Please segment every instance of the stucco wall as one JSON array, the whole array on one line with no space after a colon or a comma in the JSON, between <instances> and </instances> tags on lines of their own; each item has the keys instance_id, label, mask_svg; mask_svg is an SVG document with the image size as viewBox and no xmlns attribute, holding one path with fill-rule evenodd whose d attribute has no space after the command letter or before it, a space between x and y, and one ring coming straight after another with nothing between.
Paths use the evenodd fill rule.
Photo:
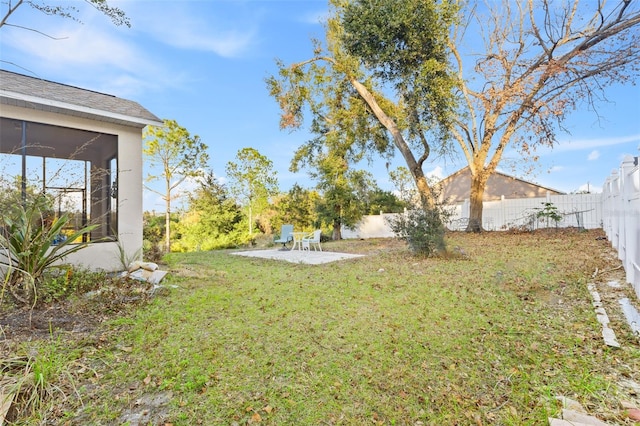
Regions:
<instances>
[{"instance_id":1,"label":"stucco wall","mask_svg":"<svg viewBox=\"0 0 640 426\"><path fill-rule=\"evenodd\" d=\"M494 173L488 179L483 196L483 201L498 201L503 198L508 199L529 198L544 197L548 194L553 195L560 195L561 193L552 189L542 187L538 185L519 179L499 173ZM462 202L470 197L471 172L466 168L440 182L442 187L441 200L447 200L447 202L452 204Z\"/></svg>"},{"instance_id":2,"label":"stucco wall","mask_svg":"<svg viewBox=\"0 0 640 426\"><path fill-rule=\"evenodd\" d=\"M141 253L143 237L142 174L142 129L43 111L27 109L8 105L0 105L0 116L10 118L116 135L118 140L118 238L120 246L125 249L126 255L130 260ZM95 243L89 247L69 256L67 260L71 264L82 265L91 269L113 271L122 269L117 243Z\"/></svg>"}]
</instances>

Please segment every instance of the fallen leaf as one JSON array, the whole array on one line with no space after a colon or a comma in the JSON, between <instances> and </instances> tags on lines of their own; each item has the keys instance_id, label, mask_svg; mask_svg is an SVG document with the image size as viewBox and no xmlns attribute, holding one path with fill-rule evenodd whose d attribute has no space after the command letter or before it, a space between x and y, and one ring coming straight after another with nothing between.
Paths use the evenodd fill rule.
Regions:
<instances>
[{"instance_id":1,"label":"fallen leaf","mask_svg":"<svg viewBox=\"0 0 640 426\"><path fill-rule=\"evenodd\" d=\"M151 381L151 376L149 375L147 375L143 381L143 383L148 386Z\"/></svg>"},{"instance_id":2,"label":"fallen leaf","mask_svg":"<svg viewBox=\"0 0 640 426\"><path fill-rule=\"evenodd\" d=\"M254 413L251 418L252 421L258 423L262 421L262 418L259 413Z\"/></svg>"},{"instance_id":3,"label":"fallen leaf","mask_svg":"<svg viewBox=\"0 0 640 426\"><path fill-rule=\"evenodd\" d=\"M272 407L269 405L268 405L264 407L263 410L264 411L268 414L269 414L273 411L273 407Z\"/></svg>"},{"instance_id":4,"label":"fallen leaf","mask_svg":"<svg viewBox=\"0 0 640 426\"><path fill-rule=\"evenodd\" d=\"M473 417L474 417L475 422L477 426L483 426L483 424L482 419L480 414L476 413L475 413Z\"/></svg>"},{"instance_id":5,"label":"fallen leaf","mask_svg":"<svg viewBox=\"0 0 640 426\"><path fill-rule=\"evenodd\" d=\"M623 400L621 400L620 403L621 407L625 409L634 409L638 408L634 403L629 401Z\"/></svg>"},{"instance_id":6,"label":"fallen leaf","mask_svg":"<svg viewBox=\"0 0 640 426\"><path fill-rule=\"evenodd\" d=\"M627 410L627 414L628 418L633 420L636 421L640 421L640 409L636 408L635 408Z\"/></svg>"}]
</instances>

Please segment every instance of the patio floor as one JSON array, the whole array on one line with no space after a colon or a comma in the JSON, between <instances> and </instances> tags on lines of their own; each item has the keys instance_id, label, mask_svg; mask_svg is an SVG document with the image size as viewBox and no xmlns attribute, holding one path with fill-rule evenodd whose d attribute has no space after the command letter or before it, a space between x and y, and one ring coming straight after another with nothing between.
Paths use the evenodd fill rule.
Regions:
<instances>
[{"instance_id":1,"label":"patio floor","mask_svg":"<svg viewBox=\"0 0 640 426\"><path fill-rule=\"evenodd\" d=\"M241 256L262 258L285 261L292 263L311 264L321 264L336 261L360 257L365 256L363 255L334 252L306 251L294 250L270 249L268 250L251 250L231 253L231 254Z\"/></svg>"}]
</instances>

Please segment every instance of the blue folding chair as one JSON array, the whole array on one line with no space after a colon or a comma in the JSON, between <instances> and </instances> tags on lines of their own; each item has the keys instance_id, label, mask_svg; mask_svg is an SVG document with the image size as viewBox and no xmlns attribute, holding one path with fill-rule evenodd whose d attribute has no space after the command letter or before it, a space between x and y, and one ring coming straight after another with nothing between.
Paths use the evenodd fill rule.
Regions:
<instances>
[{"instance_id":1,"label":"blue folding chair","mask_svg":"<svg viewBox=\"0 0 640 426\"><path fill-rule=\"evenodd\" d=\"M293 235L292 235L294 227L292 224L284 224L281 228L281 232L279 237L275 239L274 238L274 243L282 243L283 245L283 249L285 249L288 242L292 242L293 240Z\"/></svg>"}]
</instances>

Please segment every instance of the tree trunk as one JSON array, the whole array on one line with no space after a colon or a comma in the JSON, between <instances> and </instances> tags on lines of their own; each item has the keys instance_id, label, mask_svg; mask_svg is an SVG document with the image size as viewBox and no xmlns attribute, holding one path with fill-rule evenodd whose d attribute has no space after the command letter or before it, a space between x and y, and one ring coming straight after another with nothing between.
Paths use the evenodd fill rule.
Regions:
<instances>
[{"instance_id":1,"label":"tree trunk","mask_svg":"<svg viewBox=\"0 0 640 426\"><path fill-rule=\"evenodd\" d=\"M342 239L341 232L341 223L339 219L335 219L333 222L332 240L337 241Z\"/></svg>"},{"instance_id":2,"label":"tree trunk","mask_svg":"<svg viewBox=\"0 0 640 426\"><path fill-rule=\"evenodd\" d=\"M414 177L420 198L423 209L431 208L435 205L435 201L433 196L433 192L430 187L421 167L417 166L412 173Z\"/></svg>"},{"instance_id":3,"label":"tree trunk","mask_svg":"<svg viewBox=\"0 0 640 426\"><path fill-rule=\"evenodd\" d=\"M170 203L171 205L170 199L167 199L166 205L165 224L165 252L169 253L171 251L170 240Z\"/></svg>"},{"instance_id":4,"label":"tree trunk","mask_svg":"<svg viewBox=\"0 0 640 426\"><path fill-rule=\"evenodd\" d=\"M170 238L170 225L171 203L171 187L170 180L168 177L166 180L166 199L165 197L166 202L165 225L165 253L171 253Z\"/></svg>"},{"instance_id":5,"label":"tree trunk","mask_svg":"<svg viewBox=\"0 0 640 426\"><path fill-rule=\"evenodd\" d=\"M332 240L337 241L342 239L341 232L341 219L342 205L334 205L333 208L334 211L333 216L333 223Z\"/></svg>"},{"instance_id":6,"label":"tree trunk","mask_svg":"<svg viewBox=\"0 0 640 426\"><path fill-rule=\"evenodd\" d=\"M429 146L425 144L425 152L418 162L415 157L411 149L405 140L400 130L393 119L386 114L380 106L371 92L360 82L352 78L350 81L359 94L371 109L373 113L382 125L391 133L395 145L402 155L415 181L421 200L423 208L432 208L435 202L432 191L422 169L422 164L429 156Z\"/></svg>"},{"instance_id":7,"label":"tree trunk","mask_svg":"<svg viewBox=\"0 0 640 426\"><path fill-rule=\"evenodd\" d=\"M483 199L486 181L487 179L485 176L486 174L484 170L479 173L471 173L470 207L469 222L466 231L469 232L476 232L478 233L483 231L482 225L483 207Z\"/></svg>"}]
</instances>

